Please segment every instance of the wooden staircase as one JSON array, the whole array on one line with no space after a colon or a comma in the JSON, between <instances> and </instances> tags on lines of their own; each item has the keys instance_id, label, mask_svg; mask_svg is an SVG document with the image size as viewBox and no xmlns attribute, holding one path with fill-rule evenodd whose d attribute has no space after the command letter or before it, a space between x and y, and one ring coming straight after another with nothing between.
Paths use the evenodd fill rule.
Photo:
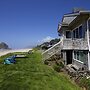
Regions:
<instances>
[{"instance_id":1,"label":"wooden staircase","mask_svg":"<svg viewBox=\"0 0 90 90\"><path fill-rule=\"evenodd\" d=\"M47 60L54 55L59 53L60 54L61 54L61 50L63 46L63 38L61 38L61 40L56 44L44 52L42 54L44 62L46 60Z\"/></svg>"}]
</instances>

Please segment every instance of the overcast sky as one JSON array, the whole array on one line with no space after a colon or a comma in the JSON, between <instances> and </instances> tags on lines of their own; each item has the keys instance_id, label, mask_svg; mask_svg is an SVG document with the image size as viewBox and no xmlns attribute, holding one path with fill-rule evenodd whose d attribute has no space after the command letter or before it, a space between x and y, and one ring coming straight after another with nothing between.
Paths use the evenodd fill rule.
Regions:
<instances>
[{"instance_id":1,"label":"overcast sky","mask_svg":"<svg viewBox=\"0 0 90 90\"><path fill-rule=\"evenodd\" d=\"M84 8L90 10L90 0L0 0L0 41L6 42L11 48L23 48L29 46L36 45L38 43L49 40L49 39L56 38L58 37L57 28L58 22L62 22L61 21L63 14L71 12L73 8L77 7L82 8Z\"/></svg>"}]
</instances>

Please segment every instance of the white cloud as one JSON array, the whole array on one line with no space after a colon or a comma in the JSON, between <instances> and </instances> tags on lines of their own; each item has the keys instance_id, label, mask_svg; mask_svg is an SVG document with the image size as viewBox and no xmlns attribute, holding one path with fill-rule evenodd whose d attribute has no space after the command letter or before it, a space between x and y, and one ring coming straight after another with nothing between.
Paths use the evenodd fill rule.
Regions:
<instances>
[{"instance_id":1,"label":"white cloud","mask_svg":"<svg viewBox=\"0 0 90 90\"><path fill-rule=\"evenodd\" d=\"M38 40L39 45L40 44L44 42L48 42L53 39L55 39L49 36L46 37L41 40L42 41Z\"/></svg>"},{"instance_id":2,"label":"white cloud","mask_svg":"<svg viewBox=\"0 0 90 90\"><path fill-rule=\"evenodd\" d=\"M43 42L48 42L53 39L52 37L48 36L41 41Z\"/></svg>"}]
</instances>

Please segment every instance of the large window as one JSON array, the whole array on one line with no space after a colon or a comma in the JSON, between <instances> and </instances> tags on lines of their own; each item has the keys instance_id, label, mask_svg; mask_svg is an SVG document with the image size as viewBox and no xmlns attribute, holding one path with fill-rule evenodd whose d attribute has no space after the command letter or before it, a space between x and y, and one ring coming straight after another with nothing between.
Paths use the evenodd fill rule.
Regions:
<instances>
[{"instance_id":1,"label":"large window","mask_svg":"<svg viewBox=\"0 0 90 90\"><path fill-rule=\"evenodd\" d=\"M71 38L71 31L66 31L66 38Z\"/></svg>"},{"instance_id":2,"label":"large window","mask_svg":"<svg viewBox=\"0 0 90 90\"><path fill-rule=\"evenodd\" d=\"M73 38L84 38L84 31L82 30L82 26L79 27L74 30L73 31Z\"/></svg>"},{"instance_id":3,"label":"large window","mask_svg":"<svg viewBox=\"0 0 90 90\"><path fill-rule=\"evenodd\" d=\"M84 61L87 60L87 52L85 51L74 51L74 59L78 60L82 62L86 62Z\"/></svg>"}]
</instances>

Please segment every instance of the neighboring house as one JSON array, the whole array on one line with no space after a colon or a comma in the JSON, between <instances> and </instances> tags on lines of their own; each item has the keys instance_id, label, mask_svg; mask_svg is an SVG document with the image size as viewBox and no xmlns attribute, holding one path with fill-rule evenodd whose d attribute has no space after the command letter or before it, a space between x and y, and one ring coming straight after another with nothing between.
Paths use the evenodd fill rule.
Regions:
<instances>
[{"instance_id":1,"label":"neighboring house","mask_svg":"<svg viewBox=\"0 0 90 90\"><path fill-rule=\"evenodd\" d=\"M82 10L84 11L71 12L73 13L66 14L63 16L61 24L58 25L58 31L61 37L63 37L62 43L63 43L62 49L61 49L63 54L63 58L66 65L71 64L72 64L83 70L83 69L87 69L90 70L90 11L88 11Z\"/></svg>"}]
</instances>

